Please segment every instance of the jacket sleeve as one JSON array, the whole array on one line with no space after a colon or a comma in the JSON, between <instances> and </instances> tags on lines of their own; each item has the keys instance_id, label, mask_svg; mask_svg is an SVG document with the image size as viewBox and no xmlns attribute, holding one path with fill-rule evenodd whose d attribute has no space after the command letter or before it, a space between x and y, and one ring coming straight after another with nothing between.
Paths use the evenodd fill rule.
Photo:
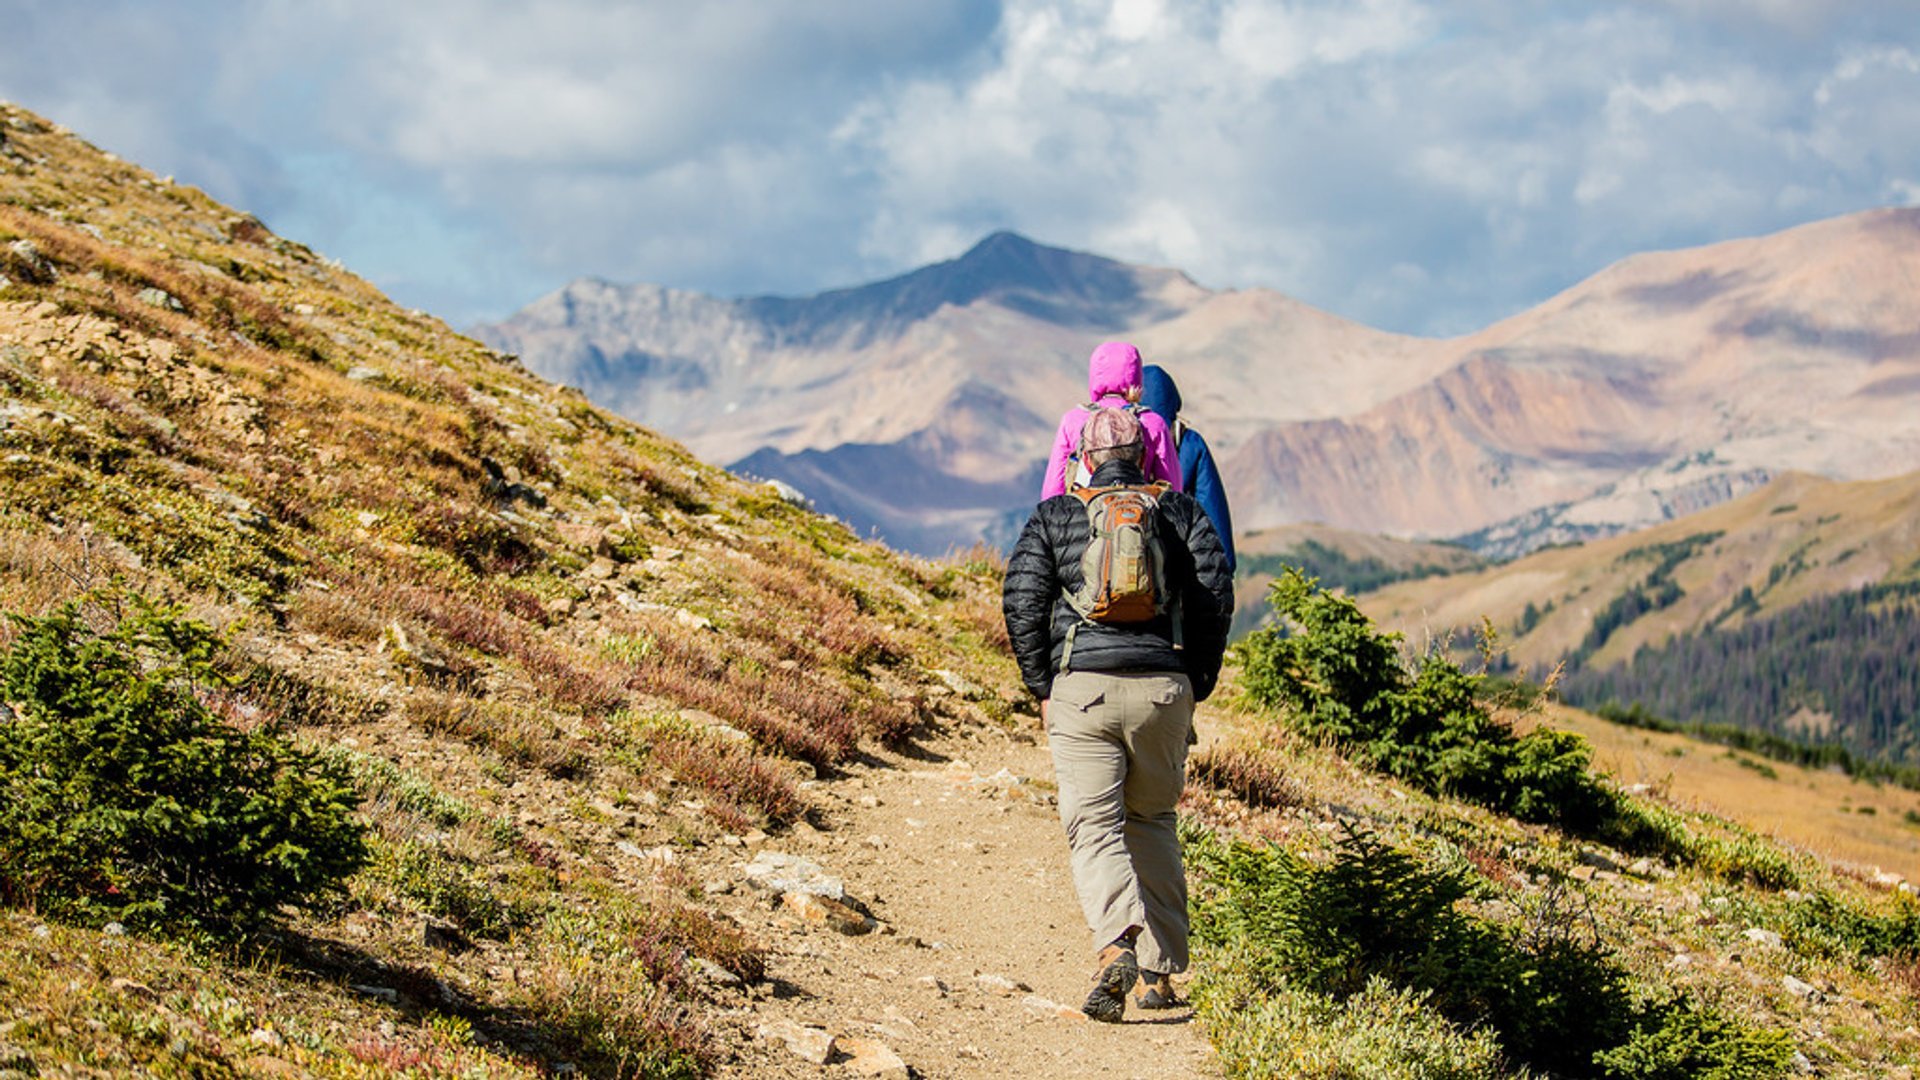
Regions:
<instances>
[{"instance_id":1,"label":"jacket sleeve","mask_svg":"<svg viewBox=\"0 0 1920 1080\"><path fill-rule=\"evenodd\" d=\"M1144 473L1149 481L1165 480L1175 490L1184 490L1182 468L1172 437L1164 419L1149 410L1141 413L1140 417L1145 445Z\"/></svg>"},{"instance_id":2,"label":"jacket sleeve","mask_svg":"<svg viewBox=\"0 0 1920 1080\"><path fill-rule=\"evenodd\" d=\"M1007 565L1003 587L1003 615L1011 646L1025 685L1039 700L1049 699L1054 675L1051 652L1051 610L1058 587L1058 573L1038 508L1026 523Z\"/></svg>"},{"instance_id":3,"label":"jacket sleeve","mask_svg":"<svg viewBox=\"0 0 1920 1080\"><path fill-rule=\"evenodd\" d=\"M1224 555L1229 576L1235 571L1237 564L1233 543L1233 530L1228 500L1210 448L1199 433L1190 429L1183 440L1181 447L1183 459L1187 457L1187 446L1192 445L1198 449L1192 454L1193 471L1191 492L1199 503L1213 526Z\"/></svg>"},{"instance_id":4,"label":"jacket sleeve","mask_svg":"<svg viewBox=\"0 0 1920 1080\"><path fill-rule=\"evenodd\" d=\"M1226 647L1234 605L1233 582L1219 538L1204 510L1190 502L1191 511L1183 536L1190 556L1193 579L1182 599L1184 669L1194 688L1196 701L1203 701L1210 695L1216 683Z\"/></svg>"},{"instance_id":5,"label":"jacket sleeve","mask_svg":"<svg viewBox=\"0 0 1920 1080\"><path fill-rule=\"evenodd\" d=\"M1066 492L1068 462L1077 447L1080 428L1086 414L1084 410L1076 409L1062 416L1058 425L1051 449L1040 495L1042 501Z\"/></svg>"}]
</instances>

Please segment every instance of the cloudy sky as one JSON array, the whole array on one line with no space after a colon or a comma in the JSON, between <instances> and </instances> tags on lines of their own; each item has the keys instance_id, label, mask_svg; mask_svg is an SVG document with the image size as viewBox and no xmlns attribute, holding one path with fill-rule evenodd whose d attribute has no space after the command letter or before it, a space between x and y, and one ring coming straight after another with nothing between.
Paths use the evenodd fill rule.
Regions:
<instances>
[{"instance_id":1,"label":"cloudy sky","mask_svg":"<svg viewBox=\"0 0 1920 1080\"><path fill-rule=\"evenodd\" d=\"M1457 334L1531 305L1628 253L1750 235L1872 206L1920 204L1920 0L1629 0L1517 4L1496 0L260 0L0 0L0 93L107 148L245 209L369 277L399 299L462 324L501 316L575 276L661 283L723 295L802 294L883 277L958 254L988 232L1007 227L1046 243L1186 270L1208 287L1268 286L1377 327Z\"/></svg>"}]
</instances>

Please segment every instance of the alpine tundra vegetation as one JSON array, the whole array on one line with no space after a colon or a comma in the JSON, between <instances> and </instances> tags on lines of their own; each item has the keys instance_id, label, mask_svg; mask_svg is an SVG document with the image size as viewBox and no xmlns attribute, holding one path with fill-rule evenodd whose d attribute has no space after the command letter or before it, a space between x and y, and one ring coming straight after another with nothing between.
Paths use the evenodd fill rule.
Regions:
<instances>
[{"instance_id":1,"label":"alpine tundra vegetation","mask_svg":"<svg viewBox=\"0 0 1920 1080\"><path fill-rule=\"evenodd\" d=\"M1542 725L1557 711L1538 688L1382 632L1347 600L1277 566L1276 627L1254 633L1197 719L1201 739L1180 811L1194 881L1194 1010L1185 1023L1086 1025L1052 1003L1083 985L1082 958L1048 951L1072 912L1035 714L1009 657L997 600L1003 566L985 549L933 561L890 552L769 487L740 479L377 292L335 263L193 189L150 174L21 109L0 105L0 611L0 991L0 1073L32 1075L326 1076L1063 1075L1078 1067L1169 1076L1907 1077L1920 1059L1920 911L1907 890L1594 770L1588 743Z\"/></svg>"}]
</instances>

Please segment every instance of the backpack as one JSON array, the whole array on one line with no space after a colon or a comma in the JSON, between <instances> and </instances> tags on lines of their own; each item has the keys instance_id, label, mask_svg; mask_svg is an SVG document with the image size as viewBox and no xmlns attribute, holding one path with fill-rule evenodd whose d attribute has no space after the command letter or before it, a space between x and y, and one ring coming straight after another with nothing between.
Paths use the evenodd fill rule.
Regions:
<instances>
[{"instance_id":1,"label":"backpack","mask_svg":"<svg viewBox=\"0 0 1920 1080\"><path fill-rule=\"evenodd\" d=\"M1085 453L1086 423L1084 419L1075 446L1068 459L1066 471L1067 479L1067 491L1072 492L1091 485L1091 470L1085 465ZM1145 406L1133 402L1122 406L1104 406L1096 402L1083 403L1078 407L1088 413L1088 419L1104 408L1122 408L1138 417L1146 412Z\"/></svg>"},{"instance_id":2,"label":"backpack","mask_svg":"<svg viewBox=\"0 0 1920 1080\"><path fill-rule=\"evenodd\" d=\"M1158 521L1159 500L1171 487L1163 481L1145 485L1122 485L1102 488L1076 487L1070 492L1082 502L1088 521L1088 542L1080 561L1082 582L1078 589L1065 594L1068 602L1082 619L1068 630L1061 662L1062 671L1068 669L1076 631L1081 624L1122 625L1145 623L1172 610L1175 647L1180 647L1180 622L1176 599L1167 581L1166 557Z\"/></svg>"}]
</instances>

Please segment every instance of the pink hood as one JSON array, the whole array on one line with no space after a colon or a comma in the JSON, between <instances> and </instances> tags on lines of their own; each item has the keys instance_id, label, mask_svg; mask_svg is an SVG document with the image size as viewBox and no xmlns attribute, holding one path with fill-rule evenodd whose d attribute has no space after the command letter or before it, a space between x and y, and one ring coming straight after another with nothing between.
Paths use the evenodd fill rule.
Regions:
<instances>
[{"instance_id":1,"label":"pink hood","mask_svg":"<svg viewBox=\"0 0 1920 1080\"><path fill-rule=\"evenodd\" d=\"M1129 391L1142 385L1143 361L1137 348L1126 342L1113 341L1102 344L1094 350L1089 359L1088 400L1096 402L1108 395L1125 396Z\"/></svg>"},{"instance_id":2,"label":"pink hood","mask_svg":"<svg viewBox=\"0 0 1920 1080\"><path fill-rule=\"evenodd\" d=\"M1128 392L1141 386L1143 365L1139 350L1127 342L1112 341L1100 344L1089 357L1089 401L1115 407L1123 405ZM1176 490L1182 489L1181 469L1166 422L1150 410L1139 413L1145 442L1144 468L1148 481L1165 480ZM1065 493L1069 479L1069 463L1078 446L1080 430L1091 413L1077 406L1060 417L1043 482L1042 499Z\"/></svg>"}]
</instances>

